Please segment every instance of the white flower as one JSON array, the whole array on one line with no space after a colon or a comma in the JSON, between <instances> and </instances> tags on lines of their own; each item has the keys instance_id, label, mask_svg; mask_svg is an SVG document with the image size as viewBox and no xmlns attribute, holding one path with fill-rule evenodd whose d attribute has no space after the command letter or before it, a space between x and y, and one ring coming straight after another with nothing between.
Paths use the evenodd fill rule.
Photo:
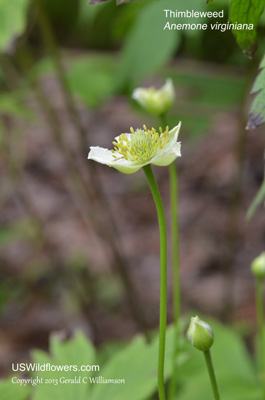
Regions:
<instances>
[{"instance_id":1,"label":"white flower","mask_svg":"<svg viewBox=\"0 0 265 400\"><path fill-rule=\"evenodd\" d=\"M174 102L175 97L175 93L173 84L171 79L167 79L166 83L158 91L154 87L146 88L138 88L133 91L132 98L136 100L142 107L152 114L158 115L162 115L166 113L172 106Z\"/></svg>"},{"instance_id":2,"label":"white flower","mask_svg":"<svg viewBox=\"0 0 265 400\"><path fill-rule=\"evenodd\" d=\"M180 142L177 142L179 131L181 126L181 122L169 132L168 127L164 133L160 127L160 135L153 127L150 131L144 125L143 129L137 129L134 131L131 127L131 133L124 133L115 138L114 149L111 150L99 147L91 147L87 158L115 168L123 173L130 174L135 172L147 164L152 164L160 166L166 166L173 162L177 157L181 156L180 149Z\"/></svg>"}]
</instances>

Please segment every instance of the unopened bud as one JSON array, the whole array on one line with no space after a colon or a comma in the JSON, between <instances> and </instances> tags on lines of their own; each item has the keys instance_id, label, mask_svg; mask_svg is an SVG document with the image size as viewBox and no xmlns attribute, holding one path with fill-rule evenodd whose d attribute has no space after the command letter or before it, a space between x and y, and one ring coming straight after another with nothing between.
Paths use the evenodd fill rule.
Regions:
<instances>
[{"instance_id":1,"label":"unopened bud","mask_svg":"<svg viewBox=\"0 0 265 400\"><path fill-rule=\"evenodd\" d=\"M174 102L175 97L175 93L173 84L171 79L167 79L166 83L158 90L153 87L147 88L139 88L135 89L131 97L136 100L145 110L151 114L158 115L162 115L166 113L172 106Z\"/></svg>"},{"instance_id":2,"label":"unopened bud","mask_svg":"<svg viewBox=\"0 0 265 400\"><path fill-rule=\"evenodd\" d=\"M214 335L210 325L203 321L197 316L191 318L191 322L187 332L187 337L190 343L196 348L201 351L205 351L209 350L212 345L214 341Z\"/></svg>"},{"instance_id":3,"label":"unopened bud","mask_svg":"<svg viewBox=\"0 0 265 400\"><path fill-rule=\"evenodd\" d=\"M265 278L265 252L263 252L255 259L254 260L251 265L251 269L254 275L258 278Z\"/></svg>"}]
</instances>

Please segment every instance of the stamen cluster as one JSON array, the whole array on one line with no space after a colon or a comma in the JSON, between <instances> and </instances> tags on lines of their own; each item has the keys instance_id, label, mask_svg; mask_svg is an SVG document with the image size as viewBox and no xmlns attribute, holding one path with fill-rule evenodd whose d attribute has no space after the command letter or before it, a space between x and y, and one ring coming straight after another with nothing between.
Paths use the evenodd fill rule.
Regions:
<instances>
[{"instance_id":1,"label":"stamen cluster","mask_svg":"<svg viewBox=\"0 0 265 400\"><path fill-rule=\"evenodd\" d=\"M129 161L140 162L151 160L155 155L157 153L163 149L170 140L169 135L169 129L167 126L165 131L163 132L161 127L158 133L153 127L150 131L144 124L143 129L135 129L131 128L131 135L121 134L113 143L115 149L111 150L115 159L123 158ZM120 158L117 154L117 151L121 156Z\"/></svg>"}]
</instances>

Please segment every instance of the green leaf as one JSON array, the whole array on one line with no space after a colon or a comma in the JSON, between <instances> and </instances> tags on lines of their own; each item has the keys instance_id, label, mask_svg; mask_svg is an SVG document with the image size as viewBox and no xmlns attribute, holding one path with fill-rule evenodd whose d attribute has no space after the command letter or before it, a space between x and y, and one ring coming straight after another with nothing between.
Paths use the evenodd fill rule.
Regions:
<instances>
[{"instance_id":1,"label":"green leaf","mask_svg":"<svg viewBox=\"0 0 265 400\"><path fill-rule=\"evenodd\" d=\"M85 384L63 384L59 381L61 377L73 379L77 376L86 377L91 378L95 377L95 372L73 372L55 371L51 372L47 371L35 371L33 375L43 379L43 383L37 385L33 390L33 400L45 400L49 399L64 400L71 400L75 399L82 400L100 400L104 399L113 400L145 400L157 390L157 368L158 346L158 336L156 333L155 337L151 343L147 343L145 339L141 336L136 337L129 345L125 346L120 350L117 348L112 354L110 359L100 366L100 372L96 372L98 378L111 379L124 379L126 383L116 384L96 384L89 381ZM74 339L64 343L60 341L56 337L52 337L50 345L51 356L41 351L33 351L33 362L43 365L47 364L63 366L74 365L80 366L89 364L90 366L95 360L95 351L92 345L86 337L79 332ZM172 357L174 345L174 336L175 332L174 327L168 327L167 332L166 352L165 365L165 378L168 379L172 370ZM180 365L186 361L186 354L181 352L178 360ZM44 383L50 379L50 383Z\"/></svg>"},{"instance_id":2,"label":"green leaf","mask_svg":"<svg viewBox=\"0 0 265 400\"><path fill-rule=\"evenodd\" d=\"M12 43L15 38L23 33L26 25L26 13L30 0L18 0L14 1L6 0L0 0L0 51L6 51Z\"/></svg>"},{"instance_id":3,"label":"green leaf","mask_svg":"<svg viewBox=\"0 0 265 400\"><path fill-rule=\"evenodd\" d=\"M247 55L251 57L257 49L257 28L260 17L264 8L264 0L231 0L229 14L229 21L234 24L236 23L241 24L253 24L254 29L234 29L233 32L236 37L238 43L240 47L244 50Z\"/></svg>"},{"instance_id":4,"label":"green leaf","mask_svg":"<svg viewBox=\"0 0 265 400\"><path fill-rule=\"evenodd\" d=\"M19 117L23 118L28 119L32 118L33 114L29 108L28 108L23 104L22 93L16 92L10 92L2 94L1 93L0 100L0 114L3 114L11 116Z\"/></svg>"},{"instance_id":5,"label":"green leaf","mask_svg":"<svg viewBox=\"0 0 265 400\"><path fill-rule=\"evenodd\" d=\"M113 78L116 68L116 62L114 58L108 55L90 55L88 56L82 56L71 62L67 69L66 75L71 91L85 104L89 107L95 108L101 105L101 103L109 98L114 92L114 78ZM54 65L51 59L47 58L40 61L34 68L32 72L35 76L40 77L44 76L47 74L52 75L55 73L54 69Z\"/></svg>"},{"instance_id":6,"label":"green leaf","mask_svg":"<svg viewBox=\"0 0 265 400\"><path fill-rule=\"evenodd\" d=\"M265 55L260 64L260 70L252 88L251 93L253 94L257 93L257 94L252 104L246 129L254 129L260 125L265 122Z\"/></svg>"},{"instance_id":7,"label":"green leaf","mask_svg":"<svg viewBox=\"0 0 265 400\"><path fill-rule=\"evenodd\" d=\"M242 80L238 79L236 71L232 73L222 72L213 70L205 75L199 65L194 71L187 71L186 65L182 66L174 66L174 68L167 69L163 74L164 79L170 77L173 81L177 94L174 108L167 118L168 126L175 126L181 120L185 128L185 132L192 138L197 139L201 136L208 133L212 122L212 118L217 111L230 109L236 106L242 97L244 92L244 87ZM180 90L181 96L177 95ZM226 95L229 91L229 96Z\"/></svg>"},{"instance_id":8,"label":"green leaf","mask_svg":"<svg viewBox=\"0 0 265 400\"><path fill-rule=\"evenodd\" d=\"M255 213L258 207L265 199L265 179L249 208L247 214L247 219L250 220Z\"/></svg>"},{"instance_id":9,"label":"green leaf","mask_svg":"<svg viewBox=\"0 0 265 400\"><path fill-rule=\"evenodd\" d=\"M228 400L260 400L262 397L261 391L257 384L250 384L245 382L244 380L232 377L231 380L227 375L225 378L220 374L217 373L217 379L219 387L220 393L221 398ZM209 400L213 399L213 394L210 383L209 377L206 372L197 373L199 375L193 376L191 380L192 384L186 384L181 394L180 399L183 400ZM205 362L203 358L203 354L201 352L201 358L202 362L201 367L201 371L206 370L206 366Z\"/></svg>"},{"instance_id":10,"label":"green leaf","mask_svg":"<svg viewBox=\"0 0 265 400\"><path fill-rule=\"evenodd\" d=\"M10 380L0 381L0 399L3 400L9 400L13 399L18 400L27 400L30 393L30 388L25 386L21 386L12 382L11 378Z\"/></svg>"},{"instance_id":11,"label":"green leaf","mask_svg":"<svg viewBox=\"0 0 265 400\"><path fill-rule=\"evenodd\" d=\"M77 366L78 371L55 371L35 372L34 374L45 380L51 380L50 383L40 384L35 387L33 396L33 400L45 400L49 399L64 400L74 400L72 399L85 400L88 398L89 390L89 385L85 383L82 383L82 378L88 375L91 375L91 372L81 371L79 370L82 365L92 365L95 358L95 352L91 343L81 332L77 332L74 339L66 342L61 342L56 336L52 336L50 345L51 355L49 357L46 353L39 351L33 351L33 359L35 363L44 364L48 363L53 365L62 366ZM60 378L70 379L81 378L81 384L66 384L60 383Z\"/></svg>"},{"instance_id":12,"label":"green leaf","mask_svg":"<svg viewBox=\"0 0 265 400\"><path fill-rule=\"evenodd\" d=\"M117 86L120 87L129 82L133 87L138 84L147 76L151 76L161 68L170 58L180 43L180 33L176 31L163 30L166 20L163 9L176 6L174 1L164 1L153 1L144 8L138 16L132 29L126 38L122 53L119 67L117 71Z\"/></svg>"},{"instance_id":13,"label":"green leaf","mask_svg":"<svg viewBox=\"0 0 265 400\"><path fill-rule=\"evenodd\" d=\"M146 341L142 336L136 338L125 348L117 352L103 367L100 373L104 378L111 378L124 379L126 384L107 385L99 384L94 386L90 400L101 400L106 398L109 400L145 400L157 390L157 368L158 346L158 337L157 335L150 345ZM172 367L172 357L175 331L173 327L167 329L166 347L165 364L165 378L168 379L171 373ZM185 354L181 352L179 360L180 364L184 362L186 358Z\"/></svg>"},{"instance_id":14,"label":"green leaf","mask_svg":"<svg viewBox=\"0 0 265 400\"><path fill-rule=\"evenodd\" d=\"M69 84L73 92L78 95L83 102L90 107L98 107L102 102L110 97L114 93L113 77L116 65L113 59L108 56L90 56L89 57L85 56L72 63L68 70L67 75L69 82Z\"/></svg>"}]
</instances>

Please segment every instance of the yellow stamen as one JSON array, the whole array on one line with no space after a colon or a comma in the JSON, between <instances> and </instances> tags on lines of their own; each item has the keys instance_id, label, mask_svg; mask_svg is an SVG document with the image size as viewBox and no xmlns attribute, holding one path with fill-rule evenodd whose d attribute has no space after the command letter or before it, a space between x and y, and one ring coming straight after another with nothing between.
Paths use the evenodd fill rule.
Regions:
<instances>
[{"instance_id":1,"label":"yellow stamen","mask_svg":"<svg viewBox=\"0 0 265 400\"><path fill-rule=\"evenodd\" d=\"M153 127L151 130L147 129L146 125L143 125L143 129L136 129L130 128L131 134L129 139L126 134L122 134L113 142L114 148L113 152L115 151L119 153L121 157L117 157L117 155L112 155L116 159L125 159L134 162L142 162L148 161L154 157L156 153L162 150L166 146L170 139L169 136L169 129L167 125L166 129L164 133L160 127L158 133Z\"/></svg>"}]
</instances>

